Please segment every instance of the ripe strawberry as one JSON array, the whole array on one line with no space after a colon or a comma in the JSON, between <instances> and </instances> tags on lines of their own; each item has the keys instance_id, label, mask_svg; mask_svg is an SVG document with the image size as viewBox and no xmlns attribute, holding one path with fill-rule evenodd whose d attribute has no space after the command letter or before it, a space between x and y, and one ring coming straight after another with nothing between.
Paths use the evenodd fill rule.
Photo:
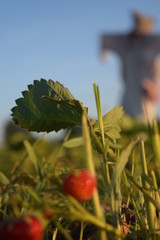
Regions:
<instances>
[{"instance_id":1,"label":"ripe strawberry","mask_svg":"<svg viewBox=\"0 0 160 240\"><path fill-rule=\"evenodd\" d=\"M26 217L15 219L11 219L6 221L1 224L0 229L0 239L5 240L42 240L43 236L43 227L39 220L34 216L24 216Z\"/></svg>"},{"instance_id":2,"label":"ripe strawberry","mask_svg":"<svg viewBox=\"0 0 160 240\"><path fill-rule=\"evenodd\" d=\"M72 196L76 199L80 201L85 201L90 200L97 185L97 181L95 177L90 174L87 170L82 169L77 172L71 173L64 179L63 185L63 189L65 193Z\"/></svg>"}]
</instances>

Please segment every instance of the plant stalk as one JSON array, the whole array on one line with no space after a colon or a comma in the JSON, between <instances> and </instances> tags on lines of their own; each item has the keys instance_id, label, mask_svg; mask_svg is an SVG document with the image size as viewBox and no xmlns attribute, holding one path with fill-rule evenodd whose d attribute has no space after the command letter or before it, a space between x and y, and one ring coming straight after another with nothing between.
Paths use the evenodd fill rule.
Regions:
<instances>
[{"instance_id":1,"label":"plant stalk","mask_svg":"<svg viewBox=\"0 0 160 240\"><path fill-rule=\"evenodd\" d=\"M146 159L145 154L144 142L141 139L140 144L140 154L142 170L142 182L143 188L147 190L149 194L150 196L151 194L150 186L149 184L146 180L146 176L148 176L148 172ZM155 208L154 206L149 199L144 196L145 200L146 207L147 217L149 228L149 230L154 231L155 229ZM151 239L156 239L154 235Z\"/></svg>"},{"instance_id":2,"label":"plant stalk","mask_svg":"<svg viewBox=\"0 0 160 240\"><path fill-rule=\"evenodd\" d=\"M90 138L89 131L87 124L87 120L84 114L83 113L82 120L82 128L84 140L84 144L85 148L87 163L87 167L93 176L96 176L95 166L94 165L92 153ZM96 188L93 195L93 201L95 212L96 215L98 219L99 219L105 223L105 219L104 215L100 202L99 198L98 191ZM107 236L104 230L101 230L101 240L107 240Z\"/></svg>"}]
</instances>

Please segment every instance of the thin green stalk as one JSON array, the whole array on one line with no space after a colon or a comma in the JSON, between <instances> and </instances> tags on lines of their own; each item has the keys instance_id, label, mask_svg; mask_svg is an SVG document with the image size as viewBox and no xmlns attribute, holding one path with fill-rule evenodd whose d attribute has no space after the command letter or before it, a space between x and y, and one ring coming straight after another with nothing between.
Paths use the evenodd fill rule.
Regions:
<instances>
[{"instance_id":1,"label":"thin green stalk","mask_svg":"<svg viewBox=\"0 0 160 240\"><path fill-rule=\"evenodd\" d=\"M112 226L112 225L105 222L93 215L84 208L82 207L80 203L76 201L73 197L69 196L68 195L68 200L73 204L71 205L75 207L73 208L72 206L70 209L70 213L73 218L83 222L88 222L96 226L102 230L104 230L109 233L115 235L117 237L119 237L124 238L125 236L120 230ZM105 240L108 238L102 238Z\"/></svg>"},{"instance_id":2,"label":"thin green stalk","mask_svg":"<svg viewBox=\"0 0 160 240\"><path fill-rule=\"evenodd\" d=\"M152 171L150 173L152 179L153 185L155 191L158 191L158 187L156 178L155 173L152 169Z\"/></svg>"},{"instance_id":3,"label":"thin green stalk","mask_svg":"<svg viewBox=\"0 0 160 240\"><path fill-rule=\"evenodd\" d=\"M132 164L131 175L133 176L134 175L135 161L135 151L133 149L132 154Z\"/></svg>"},{"instance_id":4,"label":"thin green stalk","mask_svg":"<svg viewBox=\"0 0 160 240\"><path fill-rule=\"evenodd\" d=\"M58 228L57 228L53 231L52 240L56 240L57 235L58 231Z\"/></svg>"},{"instance_id":5,"label":"thin green stalk","mask_svg":"<svg viewBox=\"0 0 160 240\"><path fill-rule=\"evenodd\" d=\"M119 218L119 213L118 215L119 209L119 207L120 203L119 205L120 197L120 178L119 176L118 181L116 181L113 194L114 194L114 215L115 217L114 222L114 226L118 228L119 229L120 229ZM117 156L117 161L119 157L119 151L118 149Z\"/></svg>"},{"instance_id":6,"label":"thin green stalk","mask_svg":"<svg viewBox=\"0 0 160 240\"><path fill-rule=\"evenodd\" d=\"M100 131L101 139L103 150L103 159L105 166L104 171L105 169L105 176L107 184L111 184L110 183L109 166L108 165L106 155L105 151L106 153L105 147L106 149L105 143L104 130L103 123L103 119L102 115L101 106L100 95L99 88L94 82L93 84L94 92L96 104L98 119L99 127Z\"/></svg>"},{"instance_id":7,"label":"thin green stalk","mask_svg":"<svg viewBox=\"0 0 160 240\"><path fill-rule=\"evenodd\" d=\"M84 114L83 113L82 120L82 128L84 140L84 144L86 153L87 167L91 173L92 175L96 176L95 166L94 165L92 153L90 138L89 131L87 124L87 120ZM96 217L101 220L105 223L105 219L103 211L101 206L100 203L98 192L97 188L94 192L93 197L93 201ZM107 237L106 233L102 230L101 233L101 240L103 240L107 239Z\"/></svg>"},{"instance_id":8,"label":"thin green stalk","mask_svg":"<svg viewBox=\"0 0 160 240\"><path fill-rule=\"evenodd\" d=\"M23 165L27 159L28 155L28 153L25 153L24 157L22 158L18 164L19 165L16 165L12 171L12 180L14 183L14 179L15 180L20 169ZM34 151L34 150L37 146L41 140L41 138L37 139L36 141L32 146L32 151ZM37 169L37 166L36 167ZM38 170L39 172L39 169Z\"/></svg>"},{"instance_id":9,"label":"thin green stalk","mask_svg":"<svg viewBox=\"0 0 160 240\"><path fill-rule=\"evenodd\" d=\"M148 191L149 190L143 189L145 188L140 185L142 184L137 183L132 176L128 173L127 174L127 170L126 173L128 180L136 186L143 194L156 208L158 212L159 211L160 213L160 207L159 203L155 201L155 200L150 194Z\"/></svg>"},{"instance_id":10,"label":"thin green stalk","mask_svg":"<svg viewBox=\"0 0 160 240\"><path fill-rule=\"evenodd\" d=\"M67 229L64 229L62 225L58 222L55 222L56 227L57 227L64 236L66 239L67 240L74 240L72 238L66 230Z\"/></svg>"},{"instance_id":11,"label":"thin green stalk","mask_svg":"<svg viewBox=\"0 0 160 240\"><path fill-rule=\"evenodd\" d=\"M140 189L138 190L140 202L141 208L143 208L144 204L144 194ZM142 179L141 175L137 177L139 178L138 179L140 186L142 186Z\"/></svg>"},{"instance_id":12,"label":"thin green stalk","mask_svg":"<svg viewBox=\"0 0 160 240\"><path fill-rule=\"evenodd\" d=\"M127 172L123 171L123 176L124 182L128 192L130 195L131 201L132 203L137 217L139 225L140 225L141 229L143 229L143 226L141 221L141 217L140 217L137 205L133 198L133 189L130 184L129 185L128 179L126 175L126 173ZM132 188L132 190L130 193L130 189ZM127 206L128 208L128 205Z\"/></svg>"},{"instance_id":13,"label":"thin green stalk","mask_svg":"<svg viewBox=\"0 0 160 240\"><path fill-rule=\"evenodd\" d=\"M148 174L147 166L145 154L144 142L141 139L140 144L140 154L142 170L142 182L143 188L147 190L149 194L150 196L151 194L150 187L149 183L148 183L145 178L149 175ZM155 229L155 208L154 206L149 199L144 196L145 200L146 210L147 214L147 218L149 227L149 230L154 231ZM151 238L154 239L155 239L155 237Z\"/></svg>"},{"instance_id":14,"label":"thin green stalk","mask_svg":"<svg viewBox=\"0 0 160 240\"><path fill-rule=\"evenodd\" d=\"M108 185L111 183L110 175L109 170L109 168L107 160L107 154L104 153L103 156L104 168L105 174L105 178Z\"/></svg>"},{"instance_id":15,"label":"thin green stalk","mask_svg":"<svg viewBox=\"0 0 160 240\"><path fill-rule=\"evenodd\" d=\"M158 190L158 186L155 174L153 170L150 172L150 174L152 179L153 185L155 192L155 199L160 206L160 196Z\"/></svg>"},{"instance_id":16,"label":"thin green stalk","mask_svg":"<svg viewBox=\"0 0 160 240\"><path fill-rule=\"evenodd\" d=\"M85 152L86 152L87 167L91 173L95 176L96 176L95 166L94 165L92 153L90 138L89 132L87 124L87 121L85 116L83 113L82 120L82 130L84 141Z\"/></svg>"},{"instance_id":17,"label":"thin green stalk","mask_svg":"<svg viewBox=\"0 0 160 240\"><path fill-rule=\"evenodd\" d=\"M157 180L156 179L155 172L152 170L150 173L152 179L154 190L155 200L160 206L160 196L158 190ZM157 230L160 226L159 212L158 214L157 212L158 216L159 217L156 217L157 226Z\"/></svg>"},{"instance_id":18,"label":"thin green stalk","mask_svg":"<svg viewBox=\"0 0 160 240\"><path fill-rule=\"evenodd\" d=\"M153 134L152 143L153 149L155 156L155 161L158 168L160 165L160 138L158 126L156 119L155 121L154 119L153 124Z\"/></svg>"},{"instance_id":19,"label":"thin green stalk","mask_svg":"<svg viewBox=\"0 0 160 240\"><path fill-rule=\"evenodd\" d=\"M84 222L81 222L80 235L79 240L83 240L84 226Z\"/></svg>"},{"instance_id":20,"label":"thin green stalk","mask_svg":"<svg viewBox=\"0 0 160 240\"><path fill-rule=\"evenodd\" d=\"M133 149L132 154L132 163L131 174L133 177L134 173L134 169L135 165L134 167L135 163L134 165L135 161L135 152ZM133 190L130 186L130 190L127 198L127 205L126 203L127 207L128 207L130 200L130 196L132 193Z\"/></svg>"},{"instance_id":21,"label":"thin green stalk","mask_svg":"<svg viewBox=\"0 0 160 240\"><path fill-rule=\"evenodd\" d=\"M120 197L120 188L119 179L115 185L114 196L114 219L113 223L116 228L120 230L121 228L120 229L119 214L119 209L120 203L119 205ZM119 236L118 240L122 239L120 237Z\"/></svg>"},{"instance_id":22,"label":"thin green stalk","mask_svg":"<svg viewBox=\"0 0 160 240\"><path fill-rule=\"evenodd\" d=\"M99 88L94 82L93 84L94 92L96 103L98 118L99 125L101 137L102 142L103 146L105 145L104 136L103 120L102 116L101 107L100 97Z\"/></svg>"},{"instance_id":23,"label":"thin green stalk","mask_svg":"<svg viewBox=\"0 0 160 240\"><path fill-rule=\"evenodd\" d=\"M134 210L135 210L136 216L141 229L142 231L144 229L141 219L138 209L137 205L132 196L131 194L131 198Z\"/></svg>"}]
</instances>

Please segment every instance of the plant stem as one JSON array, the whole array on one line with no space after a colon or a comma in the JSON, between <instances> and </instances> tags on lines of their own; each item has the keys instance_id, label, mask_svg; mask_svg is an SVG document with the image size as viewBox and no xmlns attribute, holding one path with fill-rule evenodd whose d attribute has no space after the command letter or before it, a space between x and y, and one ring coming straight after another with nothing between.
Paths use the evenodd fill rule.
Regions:
<instances>
[{"instance_id":1,"label":"plant stem","mask_svg":"<svg viewBox=\"0 0 160 240\"><path fill-rule=\"evenodd\" d=\"M101 137L103 148L105 144L104 138L104 134L103 121L101 109L100 95L99 91L99 87L94 83L93 85L95 97L97 110L98 118L99 125Z\"/></svg>"},{"instance_id":2,"label":"plant stem","mask_svg":"<svg viewBox=\"0 0 160 240\"><path fill-rule=\"evenodd\" d=\"M101 104L100 97L99 87L94 83L93 84L94 92L96 104L98 117L98 120L100 132L102 145L103 153L103 160L105 167L105 176L107 184L111 184L110 183L109 166L108 165L106 155L106 150L107 146L105 146L105 140L104 133L103 120L101 108Z\"/></svg>"},{"instance_id":3,"label":"plant stem","mask_svg":"<svg viewBox=\"0 0 160 240\"><path fill-rule=\"evenodd\" d=\"M73 204L71 205L75 207L74 208L70 208L70 212L72 217L73 215L74 219L84 222L88 222L96 226L102 230L106 230L105 231L115 235L116 237L120 237L124 238L125 235L118 229L112 226L112 225L102 221L101 219L97 218L97 216L92 215L92 214L82 207L82 205L73 198L70 196L68 196L69 201ZM108 238L102 238L105 240Z\"/></svg>"},{"instance_id":4,"label":"plant stem","mask_svg":"<svg viewBox=\"0 0 160 240\"><path fill-rule=\"evenodd\" d=\"M156 208L158 212L159 211L160 213L160 207L159 203L154 200L156 199L152 199L154 198L148 193L148 190L144 189L140 184L136 182L132 176L128 173L127 174L127 170L126 173L128 180L134 184L143 194Z\"/></svg>"},{"instance_id":5,"label":"plant stem","mask_svg":"<svg viewBox=\"0 0 160 240\"><path fill-rule=\"evenodd\" d=\"M152 170L150 173L152 179L154 190L155 198L156 202L160 205L160 196L158 190L157 180L156 179L155 172ZM155 219L157 224L157 229L159 229L160 224L159 213L157 213L158 215L159 216L155 218L157 219Z\"/></svg>"},{"instance_id":6,"label":"plant stem","mask_svg":"<svg viewBox=\"0 0 160 240\"><path fill-rule=\"evenodd\" d=\"M71 236L69 234L66 229L65 230L59 222L56 222L55 224L62 234L65 236L66 240L73 240Z\"/></svg>"},{"instance_id":7,"label":"plant stem","mask_svg":"<svg viewBox=\"0 0 160 240\"><path fill-rule=\"evenodd\" d=\"M88 168L92 175L96 176L95 166L94 165L92 153L90 138L89 131L87 124L87 121L85 116L83 113L82 120L82 126L84 141L85 145L84 143L86 153L87 165ZM94 192L93 197L93 202L95 211L97 218L101 220L105 223L105 219L103 211L101 206L100 203L98 192L97 188ZM101 230L101 240L107 239L107 235L106 235L105 231Z\"/></svg>"},{"instance_id":8,"label":"plant stem","mask_svg":"<svg viewBox=\"0 0 160 240\"><path fill-rule=\"evenodd\" d=\"M148 173L146 160L145 153L144 143L141 139L140 144L140 154L142 170L142 184L145 190L146 189L148 192L150 196L151 194L151 193L149 189L150 187L149 183L146 180L146 176L148 176ZM154 231L155 229L155 209L154 205L150 202L148 198L145 197L147 196L144 196L145 200L147 214L147 218L149 227L149 230ZM150 239L155 239L155 237L154 235L153 238Z\"/></svg>"},{"instance_id":9,"label":"plant stem","mask_svg":"<svg viewBox=\"0 0 160 240\"><path fill-rule=\"evenodd\" d=\"M159 134L158 125L156 120L154 120L153 123L153 134L152 143L153 149L155 156L155 161L158 168L160 165L160 138Z\"/></svg>"},{"instance_id":10,"label":"plant stem","mask_svg":"<svg viewBox=\"0 0 160 240\"><path fill-rule=\"evenodd\" d=\"M58 231L58 228L57 228L53 231L52 240L56 240L57 235Z\"/></svg>"},{"instance_id":11,"label":"plant stem","mask_svg":"<svg viewBox=\"0 0 160 240\"><path fill-rule=\"evenodd\" d=\"M80 235L79 240L83 240L83 235L84 229L84 225L83 221L81 222Z\"/></svg>"}]
</instances>

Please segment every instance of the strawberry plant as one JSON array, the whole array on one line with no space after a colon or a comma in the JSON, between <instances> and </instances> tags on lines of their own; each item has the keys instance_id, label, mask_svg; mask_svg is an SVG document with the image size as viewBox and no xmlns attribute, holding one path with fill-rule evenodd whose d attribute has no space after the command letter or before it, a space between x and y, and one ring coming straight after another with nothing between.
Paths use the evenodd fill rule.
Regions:
<instances>
[{"instance_id":1,"label":"strawberry plant","mask_svg":"<svg viewBox=\"0 0 160 240\"><path fill-rule=\"evenodd\" d=\"M159 232L160 224L159 219L160 203L159 190L160 144L159 127L156 120L152 123L144 124L126 116L122 107L116 106L107 113L102 115L99 89L97 85L93 84L97 114L97 120L90 118L86 107L70 93L70 91L57 81L41 79L28 86L28 90L22 92L23 97L16 100L16 106L12 108L12 117L15 123L29 131L42 132L49 132L67 129L67 134L59 144L45 141L41 138L30 141L29 137L23 140L23 152L17 152L18 159L10 163L9 170L0 171L0 208L1 230L5 219L14 218L18 222L30 213L34 213L38 220L43 223L44 231L43 240L74 239L99 239L103 240L110 239L159 239ZM72 136L72 131L75 126L79 126L82 130L78 136ZM0 159L0 165L3 161L4 155Z\"/></svg>"}]
</instances>

